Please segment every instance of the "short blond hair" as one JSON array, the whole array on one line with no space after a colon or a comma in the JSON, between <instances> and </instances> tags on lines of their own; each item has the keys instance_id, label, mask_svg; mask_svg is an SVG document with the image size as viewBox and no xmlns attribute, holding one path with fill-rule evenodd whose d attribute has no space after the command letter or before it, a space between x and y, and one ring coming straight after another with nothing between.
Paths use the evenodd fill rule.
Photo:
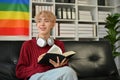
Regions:
<instances>
[{"instance_id":1,"label":"short blond hair","mask_svg":"<svg viewBox=\"0 0 120 80\"><path fill-rule=\"evenodd\" d=\"M35 21L37 22L38 21L40 16L44 17L51 21L55 23L56 21L56 16L50 11L44 11L46 10L39 12L35 17Z\"/></svg>"}]
</instances>

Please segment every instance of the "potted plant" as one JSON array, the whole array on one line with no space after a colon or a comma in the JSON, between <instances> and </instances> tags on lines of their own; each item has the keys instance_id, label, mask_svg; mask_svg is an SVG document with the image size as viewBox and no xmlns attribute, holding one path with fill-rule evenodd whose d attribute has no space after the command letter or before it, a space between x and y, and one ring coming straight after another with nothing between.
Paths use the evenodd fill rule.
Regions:
<instances>
[{"instance_id":1,"label":"potted plant","mask_svg":"<svg viewBox=\"0 0 120 80\"><path fill-rule=\"evenodd\" d=\"M111 44L113 57L115 58L115 57L120 55L120 52L116 50L119 48L120 48L120 44L116 44L118 45L115 44L120 40L120 14L119 13L115 13L113 14L108 14L108 16L106 18L106 23L105 28L107 28L107 34L108 35L104 36L104 39L108 40L110 43Z\"/></svg>"}]
</instances>

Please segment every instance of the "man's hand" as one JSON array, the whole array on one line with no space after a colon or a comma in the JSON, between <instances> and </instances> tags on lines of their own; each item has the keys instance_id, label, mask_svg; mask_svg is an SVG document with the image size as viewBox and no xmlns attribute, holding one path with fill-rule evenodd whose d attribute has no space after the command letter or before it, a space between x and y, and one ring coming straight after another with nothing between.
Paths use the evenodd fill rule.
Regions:
<instances>
[{"instance_id":1,"label":"man's hand","mask_svg":"<svg viewBox=\"0 0 120 80\"><path fill-rule=\"evenodd\" d=\"M55 67L59 67L63 66L68 63L68 59L64 58L60 63L59 57L57 57L57 62L56 62L51 59L48 61Z\"/></svg>"}]
</instances>

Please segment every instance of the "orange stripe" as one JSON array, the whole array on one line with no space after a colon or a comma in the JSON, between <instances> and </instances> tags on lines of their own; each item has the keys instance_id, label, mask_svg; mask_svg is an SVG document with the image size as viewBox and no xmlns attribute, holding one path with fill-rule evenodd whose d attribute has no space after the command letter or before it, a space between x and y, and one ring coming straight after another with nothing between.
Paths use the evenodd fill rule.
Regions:
<instances>
[{"instance_id":1,"label":"orange stripe","mask_svg":"<svg viewBox=\"0 0 120 80\"><path fill-rule=\"evenodd\" d=\"M11 28L15 28L13 27L18 28L25 28L29 27L29 21L27 20L0 20L0 28L6 28L4 27Z\"/></svg>"},{"instance_id":2,"label":"orange stripe","mask_svg":"<svg viewBox=\"0 0 120 80\"><path fill-rule=\"evenodd\" d=\"M12 36L23 35L27 35L28 37L29 33L29 28L0 28L0 35L3 35L6 36L4 35L8 36Z\"/></svg>"}]
</instances>

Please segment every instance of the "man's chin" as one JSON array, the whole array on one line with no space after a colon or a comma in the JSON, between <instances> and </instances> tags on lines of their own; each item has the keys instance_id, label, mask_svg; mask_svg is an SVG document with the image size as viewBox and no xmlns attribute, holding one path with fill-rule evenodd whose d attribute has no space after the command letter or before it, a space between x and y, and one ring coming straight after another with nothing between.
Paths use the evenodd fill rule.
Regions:
<instances>
[{"instance_id":1,"label":"man's chin","mask_svg":"<svg viewBox=\"0 0 120 80\"><path fill-rule=\"evenodd\" d=\"M48 34L44 32L40 32L41 35L46 35Z\"/></svg>"}]
</instances>

